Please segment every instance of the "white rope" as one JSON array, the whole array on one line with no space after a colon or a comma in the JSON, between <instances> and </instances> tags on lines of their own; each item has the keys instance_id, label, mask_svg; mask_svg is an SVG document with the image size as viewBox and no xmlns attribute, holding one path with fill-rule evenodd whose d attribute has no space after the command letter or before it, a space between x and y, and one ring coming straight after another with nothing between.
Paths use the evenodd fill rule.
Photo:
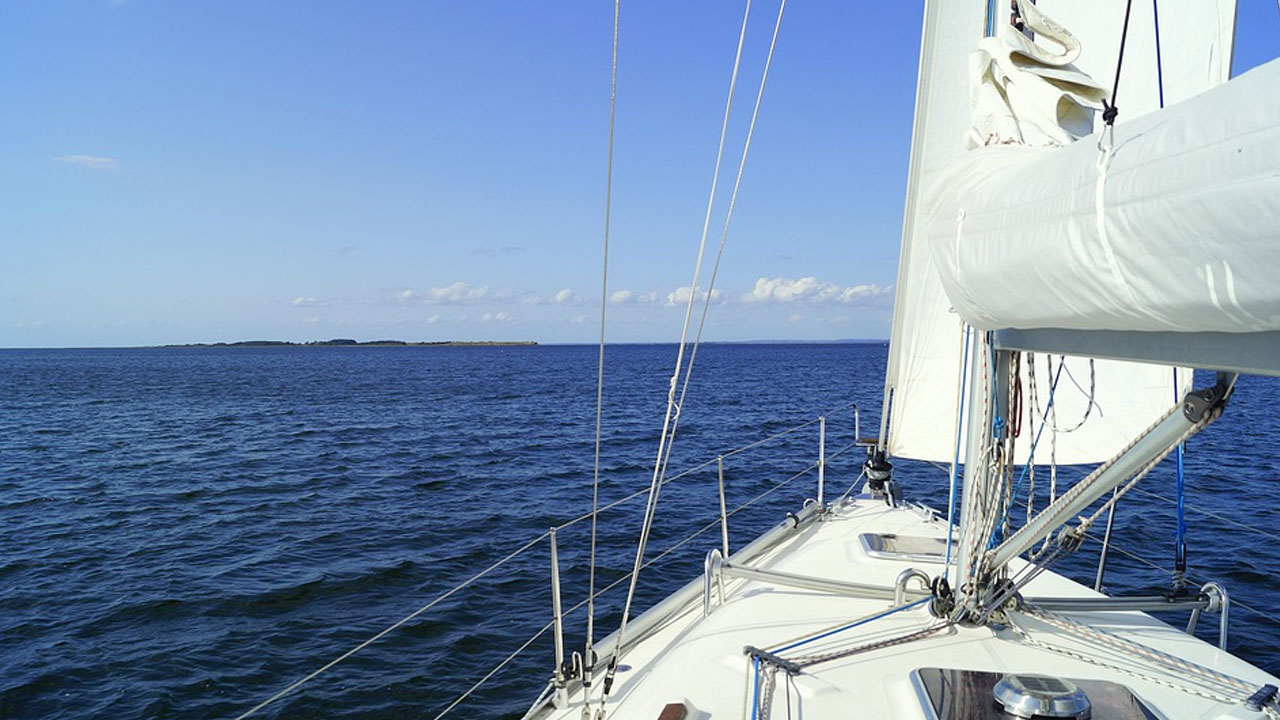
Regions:
<instances>
[{"instance_id":1,"label":"white rope","mask_svg":"<svg viewBox=\"0 0 1280 720\"><path fill-rule=\"evenodd\" d=\"M1052 626L1098 645L1103 645L1115 650L1161 666L1171 673L1189 674L1200 677L1204 685L1217 685L1216 689L1242 692L1247 696L1257 687L1240 679L1101 629L1080 623L1058 614L1039 609L1029 609L1024 612Z\"/></svg>"},{"instance_id":2,"label":"white rope","mask_svg":"<svg viewBox=\"0 0 1280 720\"><path fill-rule=\"evenodd\" d=\"M682 408L689 385L697 353L705 326L735 207L744 173L745 167L773 58L787 0L781 0L777 17L743 147L718 246L717 254L708 283L708 288L704 298L700 319L683 381L679 399L677 406ZM674 426L672 432L673 440L676 430ZM671 450L669 445L667 452L669 457ZM666 463L664 459L664 473ZM676 420L678 425L678 414Z\"/></svg>"},{"instance_id":3,"label":"white rope","mask_svg":"<svg viewBox=\"0 0 1280 720\"><path fill-rule=\"evenodd\" d=\"M473 576L381 631L299 680L240 715L234 720L242 720L284 697L311 680L375 642L491 572L497 568L549 536L549 531L543 533Z\"/></svg>"},{"instance_id":4,"label":"white rope","mask_svg":"<svg viewBox=\"0 0 1280 720\"><path fill-rule=\"evenodd\" d=\"M1106 662L1098 658L1060 646L1050 644L1034 638L1028 630L1015 621L1011 613L1008 618L1012 627L1026 642L1037 647L1078 660L1085 663L1127 674L1151 682L1217 702L1231 703L1238 702L1241 698L1224 695L1217 691L1198 687L1142 672L1133 668ZM1274 710L1267 708L1267 715L1275 717Z\"/></svg>"},{"instance_id":5,"label":"white rope","mask_svg":"<svg viewBox=\"0 0 1280 720\"><path fill-rule=\"evenodd\" d=\"M676 407L676 413L673 419L665 455L662 459L659 477L665 475L679 425L680 411L684 404L705 325L732 218L767 81L787 0L781 0L779 9L743 148L736 174L712 272L709 279L698 326L690 352ZM696 293L691 292L688 310L692 309ZM654 513L658 501L654 498ZM704 226L704 244L707 230ZM694 288L698 287L695 276ZM724 136L722 127L722 150ZM708 214L712 210L709 203Z\"/></svg>"},{"instance_id":6,"label":"white rope","mask_svg":"<svg viewBox=\"0 0 1280 720\"><path fill-rule=\"evenodd\" d=\"M1033 440L1029 448L1029 456L1027 461L1028 487L1026 511L1026 522L1030 522L1034 514L1035 486L1035 453L1038 437L1035 428L1036 417L1039 411L1037 393L1034 353L1027 353L1028 383L1031 406L1028 416L1028 425L1029 435ZM1042 429L1045 423L1042 419Z\"/></svg>"},{"instance_id":7,"label":"white rope","mask_svg":"<svg viewBox=\"0 0 1280 720\"><path fill-rule=\"evenodd\" d=\"M611 207L617 79L620 0L615 0L613 29L610 102L603 251L600 317L600 336L598 353L591 518L587 624L584 657L591 658L594 641L594 594L596 567L597 529L602 415L606 314L608 294L608 274L609 242L611 223Z\"/></svg>"},{"instance_id":8,"label":"white rope","mask_svg":"<svg viewBox=\"0 0 1280 720\"><path fill-rule=\"evenodd\" d=\"M740 31L725 108L713 175L699 248L695 265L675 367L670 380L667 403L657 455L649 489L649 496L637 548L629 590L624 606L618 633L620 649L634 597L637 578L643 562L644 551L651 528L661 483L661 472L668 454L667 445L670 439L668 435L674 415L678 415L675 392L683 361L694 301L696 296L722 158L750 9L751 1L747 0ZM619 652L615 650L606 685L610 685Z\"/></svg>"},{"instance_id":9,"label":"white rope","mask_svg":"<svg viewBox=\"0 0 1280 720\"><path fill-rule=\"evenodd\" d=\"M1056 460L1057 441L1058 435L1057 412L1056 404L1050 404L1049 409L1050 415L1050 483L1049 498L1047 506L1051 505L1057 500L1057 490L1058 468ZM1052 359L1051 355L1046 355L1047 378L1056 377L1052 368ZM1051 539L1047 536L1040 552L1047 551Z\"/></svg>"}]
</instances>

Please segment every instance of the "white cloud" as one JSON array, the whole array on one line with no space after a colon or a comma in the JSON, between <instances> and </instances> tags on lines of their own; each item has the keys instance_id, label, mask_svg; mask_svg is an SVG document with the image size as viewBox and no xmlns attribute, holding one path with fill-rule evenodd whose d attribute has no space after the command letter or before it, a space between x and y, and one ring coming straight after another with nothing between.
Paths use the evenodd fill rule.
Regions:
<instances>
[{"instance_id":1,"label":"white cloud","mask_svg":"<svg viewBox=\"0 0 1280 720\"><path fill-rule=\"evenodd\" d=\"M631 290L617 290L610 295L610 302L616 304L640 304L653 303L658 301L658 294L655 292L643 293L637 293Z\"/></svg>"},{"instance_id":2,"label":"white cloud","mask_svg":"<svg viewBox=\"0 0 1280 720\"><path fill-rule=\"evenodd\" d=\"M495 313L486 313L482 315L481 322L488 323L503 323L510 322L514 319L505 311L500 311Z\"/></svg>"},{"instance_id":3,"label":"white cloud","mask_svg":"<svg viewBox=\"0 0 1280 720\"><path fill-rule=\"evenodd\" d=\"M421 292L408 288L399 290L394 293L394 297L400 302L415 302L436 305L452 305L476 303L495 296L491 296L488 286L473 287L467 283L459 281L450 285L429 288L426 292Z\"/></svg>"},{"instance_id":4,"label":"white cloud","mask_svg":"<svg viewBox=\"0 0 1280 720\"><path fill-rule=\"evenodd\" d=\"M442 317L438 314L434 314L427 318L426 321L427 324L432 325L438 323Z\"/></svg>"},{"instance_id":5,"label":"white cloud","mask_svg":"<svg viewBox=\"0 0 1280 720\"><path fill-rule=\"evenodd\" d=\"M743 296L743 302L766 302L850 305L868 307L884 305L892 296L892 287L865 284L850 286L842 286L832 283L820 282L814 275L797 279L783 278L758 278L752 290Z\"/></svg>"},{"instance_id":6,"label":"white cloud","mask_svg":"<svg viewBox=\"0 0 1280 720\"><path fill-rule=\"evenodd\" d=\"M484 299L488 293L488 286L472 287L464 282L459 281L447 286L431 288L428 292L428 297L432 302L454 304L478 301Z\"/></svg>"},{"instance_id":7,"label":"white cloud","mask_svg":"<svg viewBox=\"0 0 1280 720\"><path fill-rule=\"evenodd\" d=\"M682 286L672 292L667 294L665 303L667 306L682 305L687 304L690 298L691 289L687 286ZM723 295L722 291L718 289L711 290L711 304L717 304L723 301ZM706 300L707 294L704 290L698 294L698 301L702 302Z\"/></svg>"},{"instance_id":8,"label":"white cloud","mask_svg":"<svg viewBox=\"0 0 1280 720\"><path fill-rule=\"evenodd\" d=\"M110 157L76 154L54 157L55 161L98 170L113 170L119 167L118 159Z\"/></svg>"},{"instance_id":9,"label":"white cloud","mask_svg":"<svg viewBox=\"0 0 1280 720\"><path fill-rule=\"evenodd\" d=\"M565 288L557 292L554 296L554 302L558 304L571 304L578 300L571 289Z\"/></svg>"},{"instance_id":10,"label":"white cloud","mask_svg":"<svg viewBox=\"0 0 1280 720\"><path fill-rule=\"evenodd\" d=\"M570 318L570 323L578 325L585 324L588 319L588 315L580 314Z\"/></svg>"},{"instance_id":11,"label":"white cloud","mask_svg":"<svg viewBox=\"0 0 1280 720\"><path fill-rule=\"evenodd\" d=\"M304 324L310 324L308 325L319 324L322 320L318 317L310 317L303 320Z\"/></svg>"},{"instance_id":12,"label":"white cloud","mask_svg":"<svg viewBox=\"0 0 1280 720\"><path fill-rule=\"evenodd\" d=\"M797 313L791 315L786 318L786 323L798 323L804 320L805 316L802 314Z\"/></svg>"},{"instance_id":13,"label":"white cloud","mask_svg":"<svg viewBox=\"0 0 1280 720\"><path fill-rule=\"evenodd\" d=\"M328 301L322 300L314 297L306 296L298 296L290 301L290 305L297 307L312 307L325 306L330 305Z\"/></svg>"}]
</instances>

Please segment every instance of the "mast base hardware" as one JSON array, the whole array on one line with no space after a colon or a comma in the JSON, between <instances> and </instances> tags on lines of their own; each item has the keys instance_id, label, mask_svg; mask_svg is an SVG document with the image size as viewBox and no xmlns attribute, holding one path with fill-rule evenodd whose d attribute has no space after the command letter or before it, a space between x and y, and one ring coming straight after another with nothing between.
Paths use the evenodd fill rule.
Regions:
<instances>
[{"instance_id":1,"label":"mast base hardware","mask_svg":"<svg viewBox=\"0 0 1280 720\"><path fill-rule=\"evenodd\" d=\"M801 674L802 670L801 666L797 664L767 651L751 646L745 646L743 652L747 655L764 663L772 665L784 671L793 676Z\"/></svg>"},{"instance_id":2,"label":"mast base hardware","mask_svg":"<svg viewBox=\"0 0 1280 720\"><path fill-rule=\"evenodd\" d=\"M992 584L988 589L982 607L989 608L976 616L981 619L985 614L985 625L1005 627L1009 624L1005 612L1021 610L1024 604L1021 595L1017 592L1017 588L1011 579L1005 578Z\"/></svg>"}]
</instances>

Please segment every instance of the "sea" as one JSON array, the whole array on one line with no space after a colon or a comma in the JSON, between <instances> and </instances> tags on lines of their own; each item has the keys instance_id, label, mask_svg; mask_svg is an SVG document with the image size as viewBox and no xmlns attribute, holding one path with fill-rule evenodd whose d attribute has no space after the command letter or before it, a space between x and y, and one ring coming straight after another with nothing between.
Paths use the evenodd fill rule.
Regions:
<instances>
[{"instance_id":1,"label":"sea","mask_svg":"<svg viewBox=\"0 0 1280 720\"><path fill-rule=\"evenodd\" d=\"M315 347L0 350L0 718L234 718L446 593L557 525L561 574L567 647L581 649L588 619L580 604L587 596L598 348L591 346ZM731 544L740 547L815 495L820 416L826 417L827 495L839 495L855 481L863 456L854 435L876 435L887 349L883 343L706 345L699 349L682 413L663 491L635 603L642 610L700 573L704 553L719 544L716 456L722 456L727 497L730 517ZM549 547L544 538L254 715L266 718L433 718L461 698L448 717L518 718L545 686L553 668ZM1271 603L1280 597L1275 490L1280 463L1275 378L1243 378L1224 418L1190 442L1186 453L1188 575L1194 582L1219 581L1231 592L1230 650L1273 673L1280 672L1280 632ZM599 489L601 507L598 519L597 589L596 638L616 629L645 503L659 439L676 349L673 345L613 345L606 347ZM1110 592L1164 592L1170 585L1175 543L1173 462L1167 461L1120 504L1106 578ZM895 472L908 497L946 512L946 468L900 460ZM1092 585L1099 547L1088 543L1056 569ZM1205 616L1198 634L1216 641L1217 616ZM476 681L501 664L488 682L468 693ZM1161 617L1185 625L1185 612Z\"/></svg>"}]
</instances>

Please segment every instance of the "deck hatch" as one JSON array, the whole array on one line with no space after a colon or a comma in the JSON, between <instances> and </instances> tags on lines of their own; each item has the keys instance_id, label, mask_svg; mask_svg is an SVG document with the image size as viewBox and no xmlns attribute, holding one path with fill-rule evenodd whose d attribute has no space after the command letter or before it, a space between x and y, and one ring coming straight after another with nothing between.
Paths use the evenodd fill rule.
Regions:
<instances>
[{"instance_id":1,"label":"deck hatch","mask_svg":"<svg viewBox=\"0 0 1280 720\"><path fill-rule=\"evenodd\" d=\"M885 533L860 533L859 538L860 544L867 555L874 558L904 561L942 564L945 560L947 541L943 538Z\"/></svg>"},{"instance_id":2,"label":"deck hatch","mask_svg":"<svg viewBox=\"0 0 1280 720\"><path fill-rule=\"evenodd\" d=\"M1001 673L956 669L922 668L911 672L912 683L923 706L925 716L934 720L1017 720L1018 716L1005 712L995 698L996 685L1007 675ZM1159 716L1123 685L1107 681L1064 678L1065 683L1079 688L1090 700L1091 720L1161 720Z\"/></svg>"}]
</instances>

